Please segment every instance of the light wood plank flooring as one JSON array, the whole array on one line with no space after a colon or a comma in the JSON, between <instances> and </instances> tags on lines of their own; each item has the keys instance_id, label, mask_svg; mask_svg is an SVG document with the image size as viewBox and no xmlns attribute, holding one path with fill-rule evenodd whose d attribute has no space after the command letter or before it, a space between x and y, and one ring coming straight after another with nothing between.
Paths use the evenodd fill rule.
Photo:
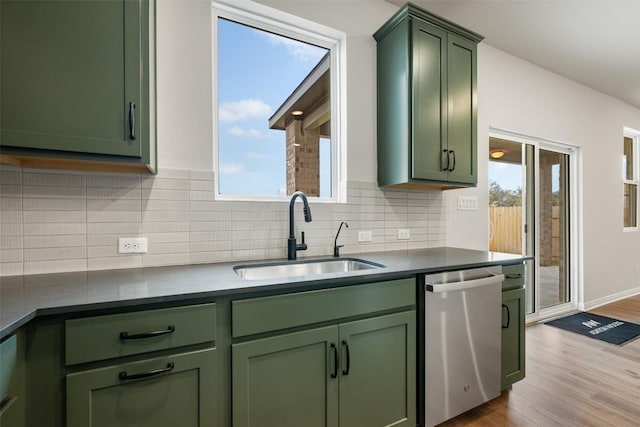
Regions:
<instances>
[{"instance_id":1,"label":"light wood plank flooring","mask_svg":"<svg viewBox=\"0 0 640 427\"><path fill-rule=\"evenodd\" d=\"M622 346L617 346L545 325L540 324L526 328L526 378L492 401L443 424L440 427L469 426L495 427L518 426L592 426L596 427L619 426L640 426L640 338ZM595 313L633 322L640 323L640 295L591 310Z\"/></svg>"}]
</instances>

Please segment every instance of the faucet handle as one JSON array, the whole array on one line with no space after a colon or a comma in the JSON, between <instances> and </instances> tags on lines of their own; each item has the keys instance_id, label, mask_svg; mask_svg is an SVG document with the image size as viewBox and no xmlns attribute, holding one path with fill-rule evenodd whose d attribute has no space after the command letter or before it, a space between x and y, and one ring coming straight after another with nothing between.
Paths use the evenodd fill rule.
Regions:
<instances>
[{"instance_id":1,"label":"faucet handle","mask_svg":"<svg viewBox=\"0 0 640 427\"><path fill-rule=\"evenodd\" d=\"M296 245L296 250L306 250L307 248L307 246L305 242L305 235L304 231L301 231L301 243Z\"/></svg>"}]
</instances>

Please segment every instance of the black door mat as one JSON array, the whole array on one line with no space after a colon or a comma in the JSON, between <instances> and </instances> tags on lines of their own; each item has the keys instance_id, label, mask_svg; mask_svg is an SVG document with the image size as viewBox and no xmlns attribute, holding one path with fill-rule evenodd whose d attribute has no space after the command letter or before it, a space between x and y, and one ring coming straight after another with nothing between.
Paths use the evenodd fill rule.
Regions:
<instances>
[{"instance_id":1,"label":"black door mat","mask_svg":"<svg viewBox=\"0 0 640 427\"><path fill-rule=\"evenodd\" d=\"M640 325L586 312L580 312L568 316L544 322L545 324L593 338L617 345L622 345L640 336Z\"/></svg>"}]
</instances>

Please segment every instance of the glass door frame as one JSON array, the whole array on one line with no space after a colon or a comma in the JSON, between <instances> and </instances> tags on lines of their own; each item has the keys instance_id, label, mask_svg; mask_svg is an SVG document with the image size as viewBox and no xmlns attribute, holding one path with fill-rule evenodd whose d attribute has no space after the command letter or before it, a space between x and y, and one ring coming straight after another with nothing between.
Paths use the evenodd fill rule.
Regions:
<instances>
[{"instance_id":1,"label":"glass door frame","mask_svg":"<svg viewBox=\"0 0 640 427\"><path fill-rule=\"evenodd\" d=\"M523 144L522 152L524 173L522 174L523 202L529 204L533 200L534 206L523 209L523 224L529 224L529 212L534 218L533 234L533 254L536 258L534 262L533 277L534 284L533 293L534 298L533 311L526 316L527 323L532 323L572 311L583 305L583 286L582 271L583 249L581 244L582 240L582 216L583 196L582 191L581 152L580 147L565 143L526 135L519 133L496 128L489 128L489 138L493 137ZM569 301L540 310L540 271L538 255L540 251L540 216L538 212L540 204L540 193L536 188L540 180L539 172L540 156L538 152L542 149L568 155L568 178L569 182L567 203L569 207L568 217L569 225L567 230L569 235L567 241L568 248L569 278L568 289L570 297ZM531 176L530 166L526 162L526 144L534 147L533 183L534 189L528 188L527 177ZM527 248L527 239L523 229L523 253L528 253L531 248ZM533 197L528 193L533 192Z\"/></svg>"}]
</instances>

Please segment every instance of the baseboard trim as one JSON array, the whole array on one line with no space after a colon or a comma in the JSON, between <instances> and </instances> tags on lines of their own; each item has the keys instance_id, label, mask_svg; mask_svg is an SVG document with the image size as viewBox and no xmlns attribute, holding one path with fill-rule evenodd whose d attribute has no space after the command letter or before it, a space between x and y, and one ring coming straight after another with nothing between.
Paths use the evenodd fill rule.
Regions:
<instances>
[{"instance_id":1,"label":"baseboard trim","mask_svg":"<svg viewBox=\"0 0 640 427\"><path fill-rule=\"evenodd\" d=\"M610 303L630 297L635 296L640 294L640 286L632 289L614 294L591 301L584 303L578 304L578 308L583 311L587 311Z\"/></svg>"}]
</instances>

